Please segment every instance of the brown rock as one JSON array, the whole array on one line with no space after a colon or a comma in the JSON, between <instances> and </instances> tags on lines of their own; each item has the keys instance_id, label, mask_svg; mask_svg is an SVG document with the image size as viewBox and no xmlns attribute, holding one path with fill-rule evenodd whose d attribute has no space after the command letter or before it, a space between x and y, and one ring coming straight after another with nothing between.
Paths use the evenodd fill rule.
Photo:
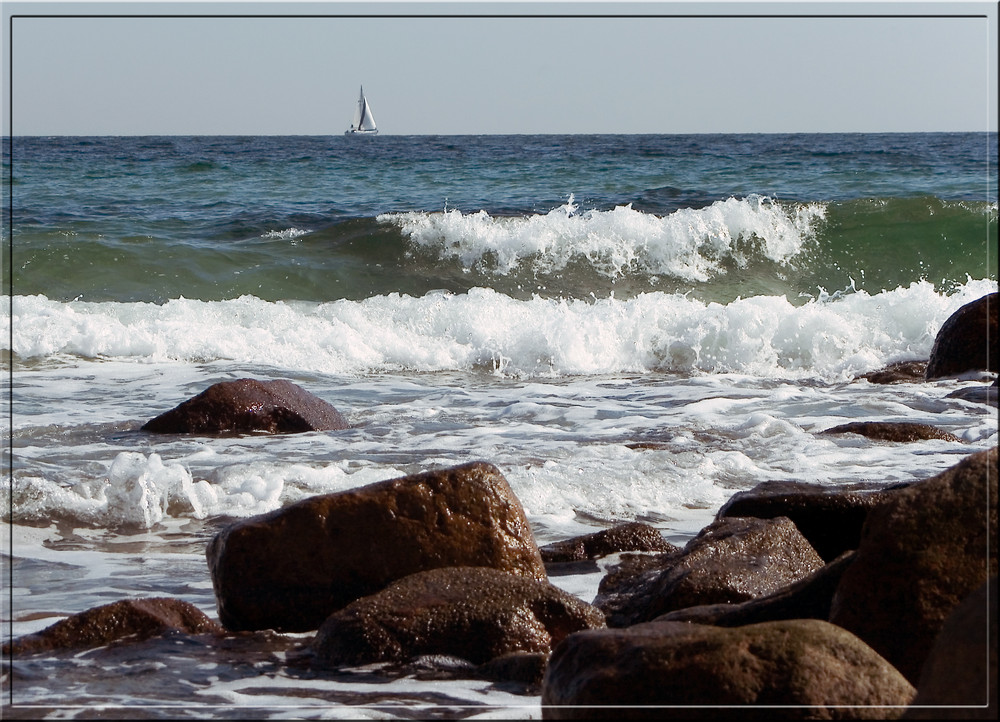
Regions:
<instances>
[{"instance_id":1,"label":"brown rock","mask_svg":"<svg viewBox=\"0 0 1000 722\"><path fill-rule=\"evenodd\" d=\"M254 379L242 379L214 384L200 394L146 423L140 430L154 433L175 434L233 434L259 432L282 433L346 429L350 426L336 408L293 383L285 380L261 381Z\"/></svg>"},{"instance_id":2,"label":"brown rock","mask_svg":"<svg viewBox=\"0 0 1000 722\"><path fill-rule=\"evenodd\" d=\"M968 597L949 615L935 641L921 673L917 694L910 709L903 715L903 719L997 719L997 674L998 664L997 641L997 576L993 576Z\"/></svg>"},{"instance_id":3,"label":"brown rock","mask_svg":"<svg viewBox=\"0 0 1000 722\"><path fill-rule=\"evenodd\" d=\"M364 596L375 593L397 579L420 571L447 566L486 566L541 580L546 578L544 566L520 504L499 469L482 461L384 481L349 491L313 497L274 512L238 522L214 536L206 552L222 623L231 630L275 629L285 631L315 630L331 613Z\"/></svg>"},{"instance_id":4,"label":"brown rock","mask_svg":"<svg viewBox=\"0 0 1000 722\"><path fill-rule=\"evenodd\" d=\"M127 599L100 606L66 618L38 632L24 636L3 647L4 654L22 654L42 651L95 648L129 637L134 637L139 640L161 635L169 631L177 631L189 634L210 633L223 633L222 627L188 602L171 598L148 598L144 599Z\"/></svg>"},{"instance_id":5,"label":"brown rock","mask_svg":"<svg viewBox=\"0 0 1000 722\"><path fill-rule=\"evenodd\" d=\"M674 611L658 617L653 621L679 621L730 627L789 619L820 619L825 620L829 618L833 596L844 572L853 560L855 552L851 551L827 564L812 574L773 593L737 604L724 604L702 605Z\"/></svg>"},{"instance_id":6,"label":"brown rock","mask_svg":"<svg viewBox=\"0 0 1000 722\"><path fill-rule=\"evenodd\" d=\"M856 549L860 540L861 530L869 510L889 497L894 490L859 486L845 487L833 489L815 484L785 481L766 481L747 491L735 493L720 509L716 518L737 517L772 518L783 516L790 518L823 559L829 561L849 550Z\"/></svg>"},{"instance_id":7,"label":"brown rock","mask_svg":"<svg viewBox=\"0 0 1000 722\"><path fill-rule=\"evenodd\" d=\"M930 439L940 439L955 442L962 442L959 438L950 433L927 424L908 422L853 422L827 429L822 432L826 434L855 433L876 440L899 442L911 442Z\"/></svg>"},{"instance_id":8,"label":"brown rock","mask_svg":"<svg viewBox=\"0 0 1000 722\"><path fill-rule=\"evenodd\" d=\"M551 650L544 652L517 652L501 655L479 666L476 670L476 677L498 682L515 682L526 686L525 693L535 695L540 694L540 687L548 661Z\"/></svg>"},{"instance_id":9,"label":"brown rock","mask_svg":"<svg viewBox=\"0 0 1000 722\"><path fill-rule=\"evenodd\" d=\"M584 631L569 636L555 648L542 684L543 719L588 719L611 718L642 719L895 719L914 696L914 688L872 649L846 631L821 620L790 620L764 623L730 629L675 622L653 622L622 629Z\"/></svg>"},{"instance_id":10,"label":"brown rock","mask_svg":"<svg viewBox=\"0 0 1000 722\"><path fill-rule=\"evenodd\" d=\"M963 306L944 322L936 337L925 374L927 379L958 375L966 372L984 370L994 372L1000 371L1000 352L998 316L1000 305L1000 293L992 293Z\"/></svg>"},{"instance_id":11,"label":"brown rock","mask_svg":"<svg viewBox=\"0 0 1000 722\"><path fill-rule=\"evenodd\" d=\"M863 378L874 384L890 384L914 382L924 382L927 363L926 361L908 361L891 364L882 369L864 374L858 378Z\"/></svg>"},{"instance_id":12,"label":"brown rock","mask_svg":"<svg viewBox=\"0 0 1000 722\"><path fill-rule=\"evenodd\" d=\"M932 644L947 616L962 600L997 571L997 448L973 454L936 477L912 484L869 512L855 560L846 570L834 597L830 620L859 636L915 683Z\"/></svg>"},{"instance_id":13,"label":"brown rock","mask_svg":"<svg viewBox=\"0 0 1000 722\"><path fill-rule=\"evenodd\" d=\"M658 530L650 525L638 522L633 522L620 525L591 534L576 537L544 546L540 548L543 560L547 563L578 561L592 559L624 551L639 551L664 552L677 549L676 546L666 541Z\"/></svg>"},{"instance_id":14,"label":"brown rock","mask_svg":"<svg viewBox=\"0 0 1000 722\"><path fill-rule=\"evenodd\" d=\"M454 655L479 665L500 656L518 652L549 654L553 645L574 631L605 627L603 616L597 609L548 583L483 567L453 567L436 569L407 576L378 593L358 600L330 616L319 629L312 647L319 658L336 665L357 665L385 661L398 662L424 655Z\"/></svg>"},{"instance_id":15,"label":"brown rock","mask_svg":"<svg viewBox=\"0 0 1000 722\"><path fill-rule=\"evenodd\" d=\"M686 545L682 553L662 555L658 560L659 566L630 578L611 576L602 580L594 604L604 612L609 626L626 626L648 621L673 610L705 604L736 603L771 593L810 574L823 566L823 561L789 518L773 519L725 518L712 523Z\"/></svg>"}]
</instances>

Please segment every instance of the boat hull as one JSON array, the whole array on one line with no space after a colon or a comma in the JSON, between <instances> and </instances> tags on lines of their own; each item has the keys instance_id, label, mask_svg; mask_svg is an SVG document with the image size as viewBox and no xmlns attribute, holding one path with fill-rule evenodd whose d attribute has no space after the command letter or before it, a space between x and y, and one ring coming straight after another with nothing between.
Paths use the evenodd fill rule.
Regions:
<instances>
[{"instance_id":1,"label":"boat hull","mask_svg":"<svg viewBox=\"0 0 1000 722\"><path fill-rule=\"evenodd\" d=\"M349 130L344 132L345 136L374 136L378 134L378 130Z\"/></svg>"}]
</instances>

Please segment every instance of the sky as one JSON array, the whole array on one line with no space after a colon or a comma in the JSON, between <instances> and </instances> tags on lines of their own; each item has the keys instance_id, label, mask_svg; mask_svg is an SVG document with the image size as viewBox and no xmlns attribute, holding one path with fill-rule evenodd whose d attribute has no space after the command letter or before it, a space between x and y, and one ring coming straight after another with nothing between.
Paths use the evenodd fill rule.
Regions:
<instances>
[{"instance_id":1,"label":"sky","mask_svg":"<svg viewBox=\"0 0 1000 722\"><path fill-rule=\"evenodd\" d=\"M980 131L997 129L997 4L993 2L830 2L452 3L42 2L3 2L4 133L23 135L340 134L348 127L362 83L381 134L853 132Z\"/></svg>"}]
</instances>

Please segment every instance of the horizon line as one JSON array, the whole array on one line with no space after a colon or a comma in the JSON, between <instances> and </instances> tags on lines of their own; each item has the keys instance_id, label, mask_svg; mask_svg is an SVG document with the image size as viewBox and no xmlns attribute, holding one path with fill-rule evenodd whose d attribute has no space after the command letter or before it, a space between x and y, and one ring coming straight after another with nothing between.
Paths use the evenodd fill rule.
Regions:
<instances>
[{"instance_id":1,"label":"horizon line","mask_svg":"<svg viewBox=\"0 0 1000 722\"><path fill-rule=\"evenodd\" d=\"M504 132L482 133L469 132L453 133L388 133L380 131L378 135L365 137L471 137L506 136L633 136L646 135L653 136L676 135L876 135L899 134L947 134L998 133L998 128L967 130L827 130L805 131L667 131L622 133L618 132ZM30 133L2 134L2 138L43 138L66 137L93 138L156 137L345 137L343 133L304 133L282 132L249 133L243 132L212 132L206 133L186 132L164 133L151 132L147 133Z\"/></svg>"}]
</instances>

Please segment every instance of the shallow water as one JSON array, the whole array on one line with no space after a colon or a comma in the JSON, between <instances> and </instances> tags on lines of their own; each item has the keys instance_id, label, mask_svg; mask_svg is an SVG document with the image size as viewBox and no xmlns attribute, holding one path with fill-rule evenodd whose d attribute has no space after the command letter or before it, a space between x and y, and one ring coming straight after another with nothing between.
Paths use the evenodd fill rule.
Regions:
<instances>
[{"instance_id":1,"label":"shallow water","mask_svg":"<svg viewBox=\"0 0 1000 722\"><path fill-rule=\"evenodd\" d=\"M2 488L11 593L1 600L8 637L37 631L66 616L125 597L175 596L216 617L204 546L221 525L314 495L480 459L499 466L521 502L539 545L635 520L649 522L677 545L693 537L732 494L769 480L886 485L928 477L997 442L997 408L948 395L993 380L990 374L878 387L856 377L893 362L928 358L939 326L963 305L997 289L996 254L995 136L918 134L893 136L694 136L384 139L359 147L319 138L16 139L14 151L13 293L0 332L10 368L12 469ZM4 689L18 717L540 718L539 696L482 680L430 679L428 668L322 671L302 658L309 635L257 634L218 640L179 637L67 654L26 656L3 668ZM352 425L343 431L274 436L186 437L143 434L140 425L217 382L244 377L290 380L335 405ZM862 420L930 423L960 438L896 444L822 432L839 424ZM603 572L551 577L551 582L591 602Z\"/></svg>"}]
</instances>

